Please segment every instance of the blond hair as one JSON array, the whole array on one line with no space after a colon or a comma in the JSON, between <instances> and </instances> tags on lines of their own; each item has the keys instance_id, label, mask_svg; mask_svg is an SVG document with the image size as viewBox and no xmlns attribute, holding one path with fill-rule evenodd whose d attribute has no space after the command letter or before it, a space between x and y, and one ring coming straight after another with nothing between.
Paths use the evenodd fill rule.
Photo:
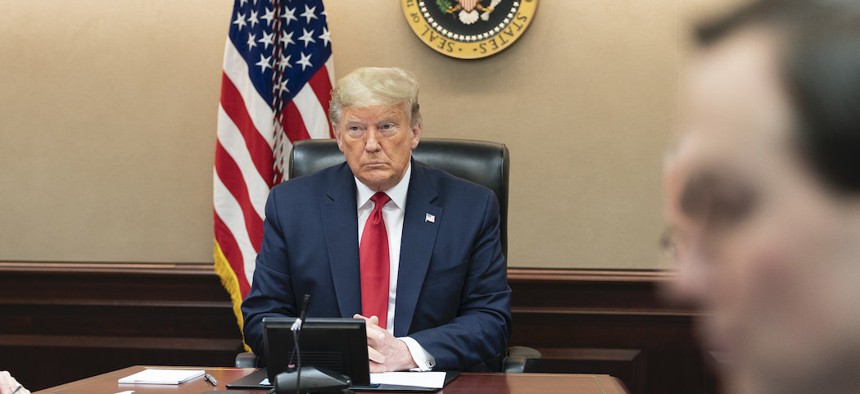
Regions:
<instances>
[{"instance_id":1,"label":"blond hair","mask_svg":"<svg viewBox=\"0 0 860 394\"><path fill-rule=\"evenodd\" d=\"M339 124L344 108L352 106L364 107L381 106L393 106L406 105L410 114L410 122L412 126L420 125L422 120L418 102L418 95L419 87L416 79L412 73L399 68L388 68L366 67L356 69L339 80L336 86L332 91L332 97L329 110L329 118L333 125Z\"/></svg>"}]
</instances>

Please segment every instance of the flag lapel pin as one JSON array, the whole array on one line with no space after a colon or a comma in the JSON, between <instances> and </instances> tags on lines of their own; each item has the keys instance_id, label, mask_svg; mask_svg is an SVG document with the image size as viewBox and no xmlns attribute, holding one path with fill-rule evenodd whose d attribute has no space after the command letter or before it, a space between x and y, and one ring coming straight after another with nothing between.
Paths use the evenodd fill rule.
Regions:
<instances>
[{"instance_id":1,"label":"flag lapel pin","mask_svg":"<svg viewBox=\"0 0 860 394\"><path fill-rule=\"evenodd\" d=\"M435 223L435 215L428 213L426 213L425 216L425 223Z\"/></svg>"}]
</instances>

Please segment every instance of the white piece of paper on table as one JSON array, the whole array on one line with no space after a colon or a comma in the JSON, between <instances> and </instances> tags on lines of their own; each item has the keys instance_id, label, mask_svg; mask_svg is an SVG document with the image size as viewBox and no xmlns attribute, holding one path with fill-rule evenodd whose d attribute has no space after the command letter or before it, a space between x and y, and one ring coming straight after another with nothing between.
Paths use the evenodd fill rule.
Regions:
<instances>
[{"instance_id":1,"label":"white piece of paper on table","mask_svg":"<svg viewBox=\"0 0 860 394\"><path fill-rule=\"evenodd\" d=\"M203 370L172 369L157 369L153 368L142 371L117 380L120 384L153 384L176 385L193 379L202 376L206 372Z\"/></svg>"},{"instance_id":2,"label":"white piece of paper on table","mask_svg":"<svg viewBox=\"0 0 860 394\"><path fill-rule=\"evenodd\" d=\"M445 382L446 372L386 372L384 373L371 373L370 378L371 384L385 384L435 388L443 388Z\"/></svg>"}]
</instances>

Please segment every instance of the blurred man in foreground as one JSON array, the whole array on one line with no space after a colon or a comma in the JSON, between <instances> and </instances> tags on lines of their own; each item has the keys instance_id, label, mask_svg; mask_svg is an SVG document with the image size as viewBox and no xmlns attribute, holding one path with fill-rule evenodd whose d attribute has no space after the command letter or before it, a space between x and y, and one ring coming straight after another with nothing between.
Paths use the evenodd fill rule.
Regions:
<instances>
[{"instance_id":1,"label":"blurred man in foreground","mask_svg":"<svg viewBox=\"0 0 860 394\"><path fill-rule=\"evenodd\" d=\"M694 302L707 313L698 323L709 348L722 352L730 393L860 393L860 213L860 0L813 1L774 0L755 3L698 30L700 53L690 72L680 142L667 159L665 188L668 229L662 244L678 269L678 279L672 289L677 297Z\"/></svg>"}]
</instances>

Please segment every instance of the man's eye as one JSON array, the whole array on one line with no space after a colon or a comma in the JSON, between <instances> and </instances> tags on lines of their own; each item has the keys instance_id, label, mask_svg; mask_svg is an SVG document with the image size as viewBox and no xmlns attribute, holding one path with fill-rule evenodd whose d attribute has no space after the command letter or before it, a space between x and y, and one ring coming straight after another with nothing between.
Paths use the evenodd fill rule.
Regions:
<instances>
[{"instance_id":1,"label":"man's eye","mask_svg":"<svg viewBox=\"0 0 860 394\"><path fill-rule=\"evenodd\" d=\"M727 231L741 224L755 214L761 200L759 194L750 187L743 185L734 185L734 187L727 187L717 191L710 201L707 218L707 226L710 230L717 231Z\"/></svg>"},{"instance_id":2,"label":"man's eye","mask_svg":"<svg viewBox=\"0 0 860 394\"><path fill-rule=\"evenodd\" d=\"M747 218L753 211L756 207L758 201L755 195L745 192L739 192L739 194L730 196L720 196L724 198L715 199L711 213L711 221L724 225L735 224Z\"/></svg>"},{"instance_id":3,"label":"man's eye","mask_svg":"<svg viewBox=\"0 0 860 394\"><path fill-rule=\"evenodd\" d=\"M393 130L395 128L394 124L388 123L387 124L383 124L381 128L382 130L387 131Z\"/></svg>"},{"instance_id":4,"label":"man's eye","mask_svg":"<svg viewBox=\"0 0 860 394\"><path fill-rule=\"evenodd\" d=\"M690 217L700 222L710 229L719 230L727 230L730 226L739 224L753 214L758 206L760 199L758 192L749 182L742 180L740 174L723 172L709 171L694 175L688 182L682 195L681 202L682 210Z\"/></svg>"}]
</instances>

